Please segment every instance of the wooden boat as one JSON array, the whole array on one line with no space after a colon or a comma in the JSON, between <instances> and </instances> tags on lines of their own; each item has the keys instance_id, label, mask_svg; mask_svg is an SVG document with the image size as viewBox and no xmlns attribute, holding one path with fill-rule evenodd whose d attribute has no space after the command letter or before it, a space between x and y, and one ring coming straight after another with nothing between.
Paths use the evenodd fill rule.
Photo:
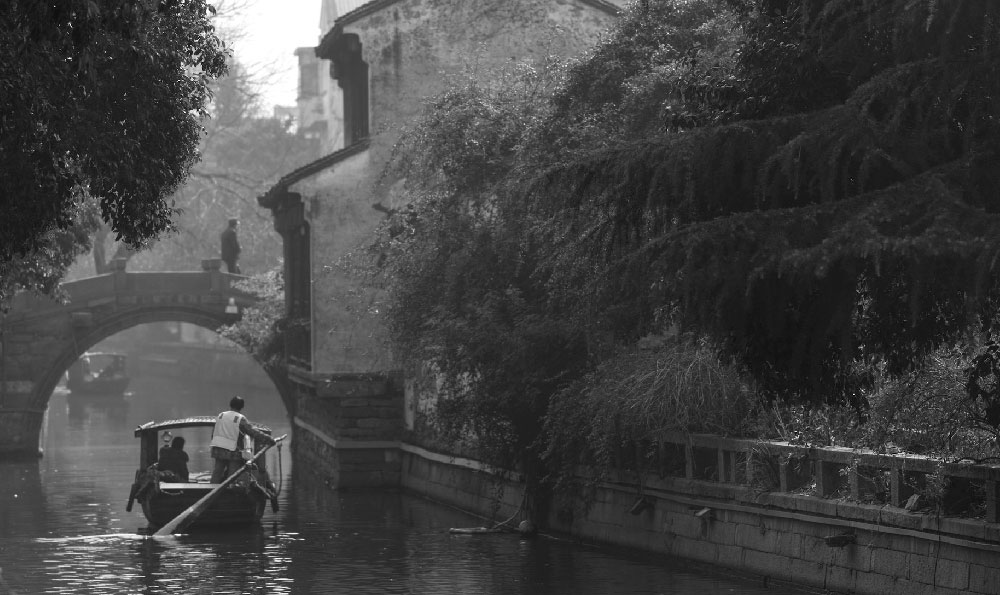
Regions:
<instances>
[{"instance_id":1,"label":"wooden boat","mask_svg":"<svg viewBox=\"0 0 1000 595\"><path fill-rule=\"evenodd\" d=\"M186 441L185 448L191 458L212 461L208 454L210 450L209 445L216 418L208 415L160 422L149 422L138 427L134 435L140 439L140 459L126 509L131 512L134 500L138 502L151 526L162 527L219 485L211 483L211 470L195 472L189 465L189 479L185 481L158 468L158 438L162 435L168 444L173 431L183 430ZM273 512L278 510L277 491L267 472L265 456L261 457L221 492L191 525L192 529L209 526L236 526L257 523L262 518L266 504L270 501ZM251 438L244 436L250 450L257 453L263 446L253 445ZM260 424L252 423L255 429L270 435L271 429ZM193 438L200 433L200 443L192 444Z\"/></svg>"},{"instance_id":2,"label":"wooden boat","mask_svg":"<svg viewBox=\"0 0 1000 595\"><path fill-rule=\"evenodd\" d=\"M126 355L121 353L105 352L87 352L80 356L70 367L67 372L67 387L72 394L119 396L123 395L130 382L126 369Z\"/></svg>"}]
</instances>

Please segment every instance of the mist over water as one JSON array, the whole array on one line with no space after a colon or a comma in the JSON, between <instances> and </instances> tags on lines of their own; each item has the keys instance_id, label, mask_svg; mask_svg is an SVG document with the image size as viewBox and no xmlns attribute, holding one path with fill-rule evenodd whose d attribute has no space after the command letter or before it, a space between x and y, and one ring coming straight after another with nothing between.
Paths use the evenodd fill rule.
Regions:
<instances>
[{"instance_id":1,"label":"mist over water","mask_svg":"<svg viewBox=\"0 0 1000 595\"><path fill-rule=\"evenodd\" d=\"M793 593L735 577L729 572L684 562L544 538L525 540L514 534L451 535L448 528L479 526L483 521L412 495L380 491L333 491L323 485L308 485L293 472L289 448L268 452L268 465L276 482L281 481L281 509L277 514L268 509L259 527L154 539L146 535L146 522L138 505L126 513L125 506L138 462L138 441L133 434L135 427L148 421L216 414L237 391L248 401L245 412L252 421L268 424L276 435L290 432L290 424L276 391L270 385L251 390L158 377L136 377L126 398L78 398L58 389L50 401L43 441L44 457L36 461L0 461L0 594L120 594L124 593L301 594L373 593L538 595L623 593L704 595L765 593L782 595ZM191 451L191 471L210 468L208 452Z\"/></svg>"}]
</instances>

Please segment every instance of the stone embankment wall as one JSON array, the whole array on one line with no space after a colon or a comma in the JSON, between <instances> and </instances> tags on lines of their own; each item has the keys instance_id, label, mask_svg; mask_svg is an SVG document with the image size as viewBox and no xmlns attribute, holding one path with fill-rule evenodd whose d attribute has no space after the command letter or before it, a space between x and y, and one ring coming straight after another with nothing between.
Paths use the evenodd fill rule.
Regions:
<instances>
[{"instance_id":1,"label":"stone embankment wall","mask_svg":"<svg viewBox=\"0 0 1000 595\"><path fill-rule=\"evenodd\" d=\"M546 520L550 529L587 540L632 547L710 563L835 592L919 595L923 594L1000 593L1000 527L997 522L999 468L976 465L944 465L922 457L885 455L842 449L806 448L785 443L736 440L705 436L672 435L619 456L621 470L593 482L585 497L553 502ZM401 483L405 488L500 521L508 518L520 507L522 488L516 480L504 484L498 506L491 497L499 492L496 477L476 461L439 454L414 445L402 444Z\"/></svg>"},{"instance_id":2,"label":"stone embankment wall","mask_svg":"<svg viewBox=\"0 0 1000 595\"><path fill-rule=\"evenodd\" d=\"M306 391L301 385L291 418L294 428L292 445L296 467L307 470L316 480L334 488L394 488L400 486L400 444L398 440L402 427L403 394L400 380L392 376L353 375L341 374L336 378L321 382L315 392Z\"/></svg>"},{"instance_id":3,"label":"stone embankment wall","mask_svg":"<svg viewBox=\"0 0 1000 595\"><path fill-rule=\"evenodd\" d=\"M490 522L531 520L544 529L590 541L637 548L704 562L839 593L919 595L1000 594L1000 466L943 463L925 457L696 435L668 434L617 452L615 470L595 478L584 464L577 469L580 493L557 497L545 505L525 499L523 478L512 472L499 476L475 459L440 452L418 431L421 411L414 399L405 397L401 378L343 374L337 380L321 383L315 393L301 394L294 411L296 466L333 488L400 487L486 517Z\"/></svg>"}]
</instances>

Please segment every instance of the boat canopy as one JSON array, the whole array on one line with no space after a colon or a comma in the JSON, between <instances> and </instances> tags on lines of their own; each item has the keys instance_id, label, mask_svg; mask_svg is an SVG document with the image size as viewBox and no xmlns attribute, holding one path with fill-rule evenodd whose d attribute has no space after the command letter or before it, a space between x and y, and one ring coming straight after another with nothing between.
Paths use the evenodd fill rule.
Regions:
<instances>
[{"instance_id":1,"label":"boat canopy","mask_svg":"<svg viewBox=\"0 0 1000 595\"><path fill-rule=\"evenodd\" d=\"M141 425L136 428L134 435L138 437L148 433L154 433L164 430L168 430L195 427L209 427L214 426L217 416L194 416L187 418L157 422L151 421ZM257 430L269 435L273 432L269 427L258 423L251 422L251 426Z\"/></svg>"}]
</instances>

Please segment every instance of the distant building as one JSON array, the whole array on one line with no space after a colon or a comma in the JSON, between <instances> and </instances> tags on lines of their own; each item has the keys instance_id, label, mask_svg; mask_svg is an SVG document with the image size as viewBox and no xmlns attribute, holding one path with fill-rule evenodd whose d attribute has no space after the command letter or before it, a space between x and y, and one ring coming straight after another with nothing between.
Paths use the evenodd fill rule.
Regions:
<instances>
[{"instance_id":1,"label":"distant building","mask_svg":"<svg viewBox=\"0 0 1000 595\"><path fill-rule=\"evenodd\" d=\"M317 140L324 154L332 152L340 141L339 132L342 128L339 117L333 111L337 85L330 72L331 61L318 57L315 46L297 48L294 53L298 59L299 77L297 104L300 129L307 137ZM319 29L325 33L333 28L338 15L349 13L367 2L364 0L322 0L319 23Z\"/></svg>"},{"instance_id":2,"label":"distant building","mask_svg":"<svg viewBox=\"0 0 1000 595\"><path fill-rule=\"evenodd\" d=\"M280 121L290 123L289 129L293 132L298 129L299 117L299 107L275 105L273 107L272 117Z\"/></svg>"},{"instance_id":3,"label":"distant building","mask_svg":"<svg viewBox=\"0 0 1000 595\"><path fill-rule=\"evenodd\" d=\"M329 152L327 136L328 128L328 117L324 110L326 96L329 85L324 85L321 91L321 82L327 77L328 63L316 56L315 47L300 47L295 50L299 67L299 78L297 102L297 108L299 127L300 132L310 138L318 140L324 152Z\"/></svg>"},{"instance_id":4,"label":"distant building","mask_svg":"<svg viewBox=\"0 0 1000 595\"><path fill-rule=\"evenodd\" d=\"M309 321L308 326L290 326L286 351L290 378L314 395L332 378L391 370L393 363L376 337L378 329L373 321L351 310L357 287L331 266L371 235L387 208L393 208L392 197L375 197L372 188L399 135L400 127L419 116L423 100L444 90L445 73L460 73L474 57L483 76L513 59L525 59L553 52L572 57L591 47L614 20L625 0L612 3L602 0L388 0L359 1L324 0L320 20L324 34L317 47L296 49L299 62L298 120L301 132L319 139L327 156L289 173L257 200L273 214L275 227L283 238L287 311L290 317Z\"/></svg>"}]
</instances>

